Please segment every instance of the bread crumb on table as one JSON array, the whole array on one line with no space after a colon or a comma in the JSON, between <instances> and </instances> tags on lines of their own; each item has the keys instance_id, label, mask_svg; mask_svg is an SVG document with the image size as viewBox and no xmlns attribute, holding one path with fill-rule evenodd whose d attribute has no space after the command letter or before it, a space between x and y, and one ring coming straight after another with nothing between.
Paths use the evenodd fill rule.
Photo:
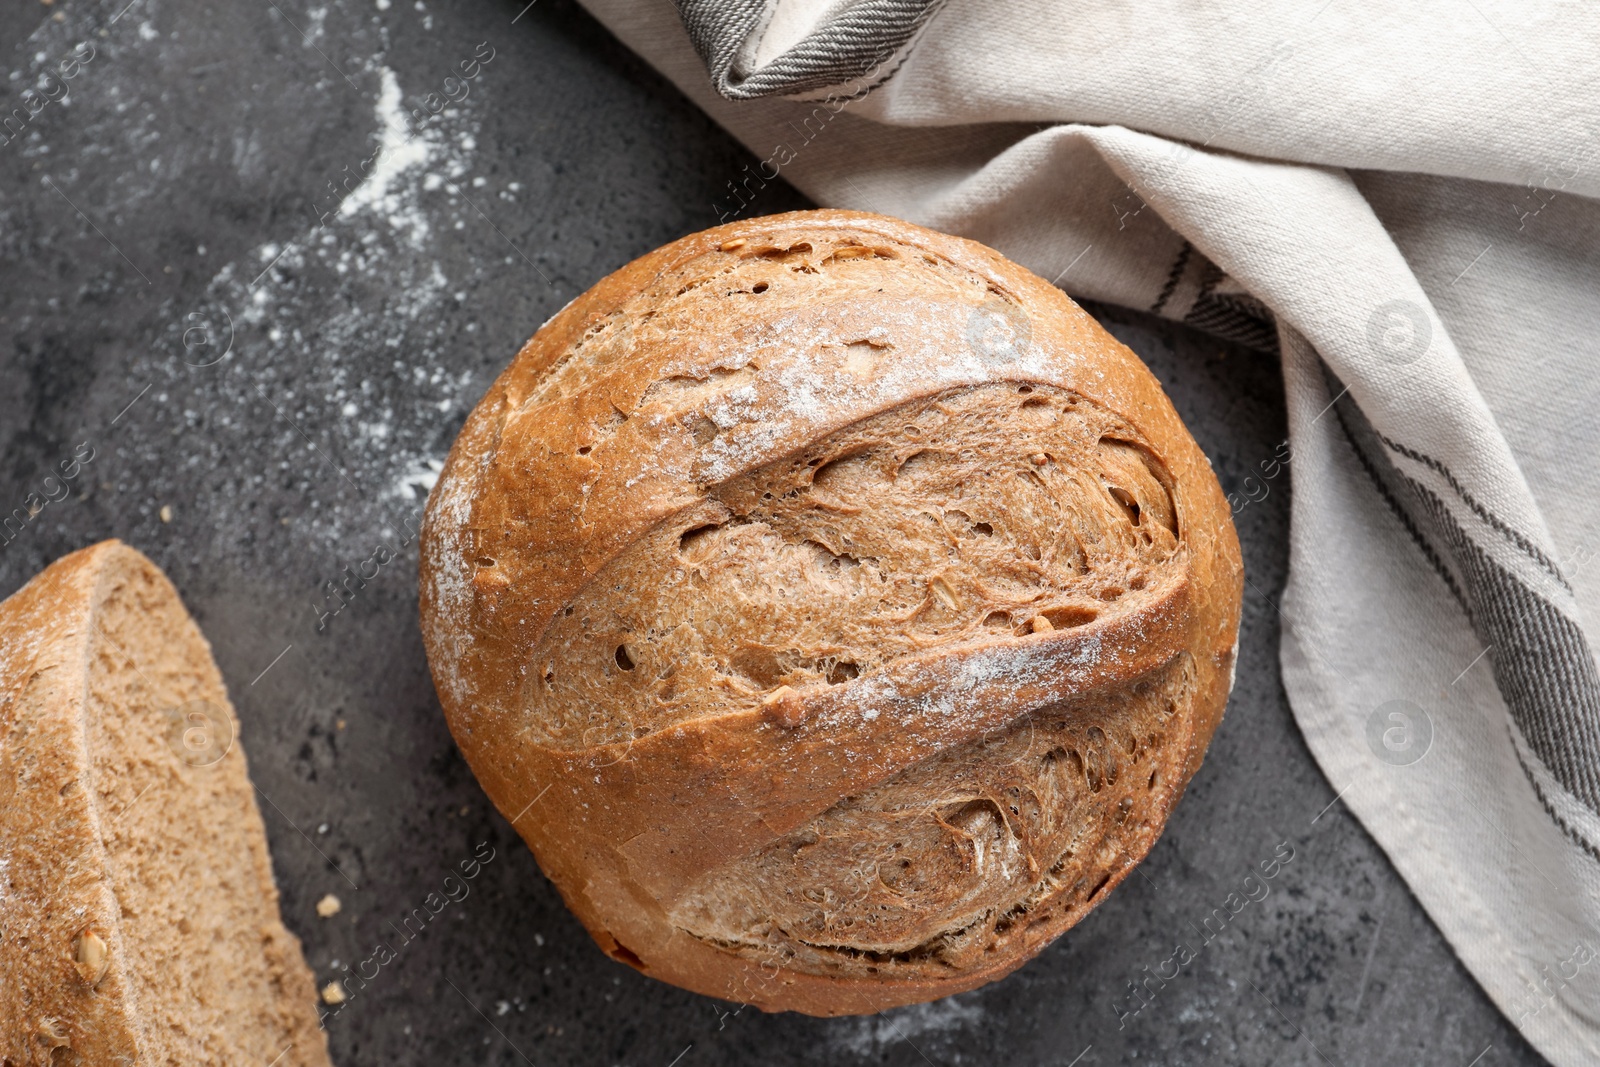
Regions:
<instances>
[{"instance_id":1,"label":"bread crumb on table","mask_svg":"<svg viewBox=\"0 0 1600 1067\"><path fill-rule=\"evenodd\" d=\"M321 998L326 1005L341 1005L347 998L345 991L338 980L332 980L321 991Z\"/></svg>"},{"instance_id":2,"label":"bread crumb on table","mask_svg":"<svg viewBox=\"0 0 1600 1067\"><path fill-rule=\"evenodd\" d=\"M333 916L339 913L342 907L340 899L332 893L328 893L318 901L315 906L318 916L325 919Z\"/></svg>"}]
</instances>

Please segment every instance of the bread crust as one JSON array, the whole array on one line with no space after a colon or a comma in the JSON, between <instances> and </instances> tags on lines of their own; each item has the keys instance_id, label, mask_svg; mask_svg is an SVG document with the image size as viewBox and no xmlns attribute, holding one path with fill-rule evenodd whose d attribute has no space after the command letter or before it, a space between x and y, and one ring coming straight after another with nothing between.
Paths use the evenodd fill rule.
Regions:
<instances>
[{"instance_id":1,"label":"bread crust","mask_svg":"<svg viewBox=\"0 0 1600 1067\"><path fill-rule=\"evenodd\" d=\"M125 900L119 900L119 872L107 849L113 830L127 830L127 808L107 810L101 801L118 784L98 781L91 739L91 661L98 641L107 640L101 610L115 583L133 581L147 585L182 613L177 592L150 559L114 539L63 556L0 605L0 1059L16 1066L73 1064L140 1067L158 1062L132 967L159 971L175 961L150 957L158 949L128 936ZM241 749L235 744L212 765L198 769L156 768L153 773L181 783L183 774L208 775L209 819L236 819L256 882L240 912L256 925L243 938L260 948L269 985L289 992L261 1009L282 1020L280 1041L261 1062L282 1051L285 1065L327 1066L326 1046L315 1015L313 983L296 939L279 921L265 834L251 794ZM179 684L226 718L230 738L237 738L237 724L215 667L206 654L205 669ZM178 913L203 886L171 885ZM216 950L199 915L193 935L203 952ZM159 678L173 665L148 662L135 670ZM198 1041L184 1050L199 1062L208 1052ZM204 640L184 613L183 623L203 648ZM161 813L142 809L131 818L162 818ZM225 998L251 995L232 988L216 994Z\"/></svg>"},{"instance_id":2,"label":"bread crust","mask_svg":"<svg viewBox=\"0 0 1600 1067\"><path fill-rule=\"evenodd\" d=\"M558 313L526 344L466 422L430 499L422 533L421 618L430 664L451 729L479 780L603 949L649 974L705 994L814 1015L863 1013L961 992L1009 973L1078 920L1145 855L1202 758L1231 688L1242 582L1239 548L1227 505L1213 472L1149 370L1058 289L982 245L874 214L815 210L736 222L675 241L610 275ZM1060 632L986 637L898 658L846 685L785 693L649 731L624 743L560 744L530 737L526 705L532 655L566 606L651 531L693 515L719 487L883 413L995 382L1059 390L1123 421L1162 468L1175 511L1178 546L1162 585L1133 607ZM767 845L838 803L956 746L1014 727L1044 705L1131 683L1182 660L1192 677L1161 763L1163 791L1137 825L1118 830L1118 853L1091 894L1059 892L991 952L955 968L872 966L862 973L811 973L783 957L728 951L673 924L672 911L709 868ZM801 255L813 274L845 253L873 260L851 270L883 270L884 289L858 285L845 299L769 312L748 300L641 343L609 362L583 354L584 339L646 319L672 286L725 276L737 260ZM910 295L888 284L914 267L965 280ZM686 382L694 405L669 411L652 401L672 382ZM963 714L927 726L929 701L954 694ZM854 361L866 343L893 352L864 376Z\"/></svg>"}]
</instances>

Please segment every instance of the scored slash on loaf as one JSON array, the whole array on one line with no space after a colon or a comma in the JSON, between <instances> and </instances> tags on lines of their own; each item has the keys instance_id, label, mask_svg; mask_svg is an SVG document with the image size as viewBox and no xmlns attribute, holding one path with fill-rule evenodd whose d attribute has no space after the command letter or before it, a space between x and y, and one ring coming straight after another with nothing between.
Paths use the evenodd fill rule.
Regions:
<instances>
[{"instance_id":1,"label":"scored slash on loaf","mask_svg":"<svg viewBox=\"0 0 1600 1067\"><path fill-rule=\"evenodd\" d=\"M867 1012L966 990L1014 970L1082 917L1147 853L1201 759L1231 688L1242 580L1237 540L1216 477L1148 370L1060 291L983 246L876 215L819 210L740 222L678 240L600 281L537 332L467 420L429 502L422 543L422 622L430 663L452 731L480 780L603 949L648 974L713 996L821 1015Z\"/></svg>"}]
</instances>

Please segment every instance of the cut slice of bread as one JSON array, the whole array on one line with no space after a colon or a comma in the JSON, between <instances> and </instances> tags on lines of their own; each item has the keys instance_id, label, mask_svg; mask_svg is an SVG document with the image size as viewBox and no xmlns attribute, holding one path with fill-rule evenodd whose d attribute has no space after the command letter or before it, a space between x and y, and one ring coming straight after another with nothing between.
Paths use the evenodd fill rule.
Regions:
<instances>
[{"instance_id":1,"label":"cut slice of bread","mask_svg":"<svg viewBox=\"0 0 1600 1067\"><path fill-rule=\"evenodd\" d=\"M296 939L281 923L264 830L238 738L238 724L208 645L164 574L143 555L113 539L73 553L45 570L0 606L0 1063L5 1067L145 1067L204 1064L310 1067L329 1063L316 1009L314 984Z\"/></svg>"}]
</instances>

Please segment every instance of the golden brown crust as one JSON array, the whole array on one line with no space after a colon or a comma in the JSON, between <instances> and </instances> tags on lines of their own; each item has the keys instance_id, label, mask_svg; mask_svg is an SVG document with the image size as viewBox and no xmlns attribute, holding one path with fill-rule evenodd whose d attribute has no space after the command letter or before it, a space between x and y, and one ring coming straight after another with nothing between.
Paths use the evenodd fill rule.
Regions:
<instances>
[{"instance_id":1,"label":"golden brown crust","mask_svg":"<svg viewBox=\"0 0 1600 1067\"><path fill-rule=\"evenodd\" d=\"M1060 291L983 246L880 216L822 210L737 222L679 240L620 269L561 311L528 342L467 421L429 503L422 548L422 623L431 666L453 732L479 779L603 948L652 975L712 995L821 1015L869 1011L964 991L1013 970L1078 919L1146 853L1204 753L1230 689L1242 578L1237 540L1216 478L1149 371ZM693 614L651 599L744 594L706 592L705 568L673 551L707 523L757 522L783 560L801 549L852 567L860 553L831 541L870 542L869 519L914 450L889 440L902 413L931 412L939 435L994 443L1032 430L984 414L1049 400L1055 437L1029 438L1052 507L1079 508L1084 484L1103 494L1079 539L1103 560L1139 562L1139 590L1101 589L1093 611L1071 607L1087 581L1029 543L1056 606L999 633L978 628L986 596L922 575L929 603L955 620L941 631L914 620L838 672L843 636L812 666L771 658L775 637L746 640L768 658L762 670L722 669L733 645L695 647L717 667L686 697L666 662L635 670L633 656L690 647L670 635ZM1149 790L1102 812L1100 785L1078 791L1103 843L1092 857L1070 847L1053 867L1029 851L1030 884L929 948L832 927L810 942L786 927L715 933L701 920L750 887L761 850L811 841L848 800L928 787L928 767L1017 732L1060 730L1056 751L1082 763L1084 730L1158 683L1177 685L1174 709L1122 729L1123 762L1149 774ZM812 500L844 516L830 534L787 533L777 507L836 461L871 452L874 468L855 480L857 496ZM571 683L563 659L608 627L640 635L598 674L591 655ZM802 627L801 606L779 607L777 619ZM1028 836L1014 804L1005 832ZM949 900L952 916L983 904ZM947 442L951 465L972 453ZM911 530L905 509L884 520Z\"/></svg>"},{"instance_id":2,"label":"golden brown crust","mask_svg":"<svg viewBox=\"0 0 1600 1067\"><path fill-rule=\"evenodd\" d=\"M327 1067L326 1044L317 1024L312 980L295 939L280 923L265 838L237 738L237 724L207 647L165 576L144 556L113 539L71 554L53 564L0 606L0 1058L10 1065L142 1065L262 1055L261 1062ZM170 747L170 725L145 699L207 711L221 741L187 761ZM205 983L203 1011L190 1000L196 975ZM177 855L177 849L206 850L221 843L230 853ZM230 893L207 884L206 874L234 882Z\"/></svg>"}]
</instances>

